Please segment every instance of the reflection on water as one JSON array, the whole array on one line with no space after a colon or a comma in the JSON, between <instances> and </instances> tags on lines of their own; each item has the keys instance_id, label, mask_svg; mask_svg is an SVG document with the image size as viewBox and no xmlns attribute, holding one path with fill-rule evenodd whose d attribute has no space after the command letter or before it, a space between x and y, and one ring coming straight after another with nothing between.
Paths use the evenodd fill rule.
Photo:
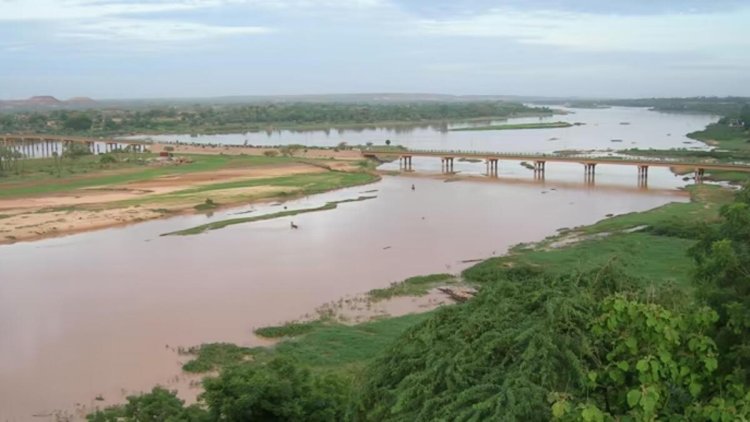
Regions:
<instances>
[{"instance_id":1,"label":"reflection on water","mask_svg":"<svg viewBox=\"0 0 750 422\"><path fill-rule=\"evenodd\" d=\"M297 130L274 130L236 134L214 135L153 135L148 137L157 141L231 144L268 145L300 144L308 146L335 146L342 142L352 145L364 145L370 142L380 146L388 139L395 145L421 149L451 149L508 152L550 152L573 149L590 150L641 148L705 148L705 144L687 138L684 134L703 129L707 124L718 120L716 116L693 114L672 114L649 111L643 108L615 107L607 109L567 109L572 114L543 117L514 118L507 121L475 122L471 125L494 123L524 123L562 121L584 124L566 128L488 131L451 131L447 129L467 126L467 124L447 124L365 128L351 128L307 131Z\"/></svg>"},{"instance_id":2,"label":"reflection on water","mask_svg":"<svg viewBox=\"0 0 750 422\"><path fill-rule=\"evenodd\" d=\"M217 212L212 216L194 215L37 242L0 246L0 420L28 420L30 414L70 408L74 403L101 404L93 399L100 393L108 402L122 400L124 395L159 383L168 384L179 371L181 358L172 349L212 341L228 341L246 345L257 344L251 329L300 317L324 303L348 295L364 292L414 275L463 270L465 260L500 255L515 243L539 240L560 228L592 223L606 215L644 210L672 201L688 200L676 190L641 190L619 186L587 188L572 182L523 183L463 181L448 183L428 178L387 177L374 185L346 189L285 203L291 209L320 205L328 201L359 196L361 192L376 189L377 199L343 204L334 210L236 226L196 236L160 238L160 234L252 210L258 214L278 211L280 205L264 204ZM678 184L673 180L662 187L670 188ZM290 220L301 229L289 230Z\"/></svg>"}]
</instances>

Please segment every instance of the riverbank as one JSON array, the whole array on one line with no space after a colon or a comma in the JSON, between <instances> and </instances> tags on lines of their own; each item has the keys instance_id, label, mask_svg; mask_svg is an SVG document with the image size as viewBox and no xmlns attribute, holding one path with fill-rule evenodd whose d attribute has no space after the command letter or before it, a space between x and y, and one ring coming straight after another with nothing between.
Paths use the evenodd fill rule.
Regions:
<instances>
[{"instance_id":1,"label":"riverbank","mask_svg":"<svg viewBox=\"0 0 750 422\"><path fill-rule=\"evenodd\" d=\"M694 185L686 188L692 200L686 203L672 203L647 211L613 216L591 225L560 229L558 234L534 243L517 245L503 256L487 259L463 271L460 276L447 274L419 277L368 292L363 302L352 301L354 307L382 298L404 295L414 297L431 294L442 285L452 286L456 281L482 289L493 286L500 275L519 268L543 272L551 277L572 273L586 274L601 268L617 267L623 273L619 276L635 280L642 292L669 291L671 302L687 301L692 293L691 275L692 261L687 252L698 241L700 225L719 221L719 209L732 201L734 194L731 189L708 185ZM328 308L316 319L256 329L256 333L282 340L271 347L240 347L230 344L207 344L187 351L193 358L185 362L184 369L191 373L237 374L255 370L282 361L291 362L318 377L334 377L343 383L346 391L359 391L367 382L365 375L375 358L394 353L393 342L405 342L405 333L423 333L426 328L450 323L445 317L453 314L437 311L433 305L410 315L382 315L354 325L335 317L335 311ZM209 384L213 391L228 380L215 377ZM451 306L452 301L444 301L436 307Z\"/></svg>"},{"instance_id":2,"label":"riverbank","mask_svg":"<svg viewBox=\"0 0 750 422\"><path fill-rule=\"evenodd\" d=\"M20 173L0 180L0 244L36 240L125 225L182 214L212 212L218 209L266 200L287 199L373 182L379 179L368 163L355 160L358 156L350 151L326 151L323 159L322 150L291 156L279 156L278 151L266 148L254 150L251 156L248 148L227 155L220 149L193 153L193 148L186 147L172 152L172 158L126 154L106 155L115 161L103 164L99 156L84 156L63 164L50 159L26 160ZM269 156L265 151L276 151L275 156ZM168 149L164 146L156 150Z\"/></svg>"}]
</instances>

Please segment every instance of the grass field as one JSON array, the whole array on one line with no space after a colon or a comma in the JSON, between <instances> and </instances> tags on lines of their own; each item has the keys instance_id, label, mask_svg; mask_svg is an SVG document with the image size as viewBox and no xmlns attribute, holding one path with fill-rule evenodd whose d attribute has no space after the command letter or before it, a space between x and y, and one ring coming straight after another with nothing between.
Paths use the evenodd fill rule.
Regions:
<instances>
[{"instance_id":1,"label":"grass field","mask_svg":"<svg viewBox=\"0 0 750 422\"><path fill-rule=\"evenodd\" d=\"M709 125L703 130L690 133L687 136L692 139L700 140L719 147L720 149L750 153L750 131L739 127L731 127L722 123L714 123Z\"/></svg>"},{"instance_id":2,"label":"grass field","mask_svg":"<svg viewBox=\"0 0 750 422\"><path fill-rule=\"evenodd\" d=\"M11 172L0 178L0 198L20 197L63 192L88 187L106 185L114 185L132 182L149 180L158 177L186 173L214 171L227 168L279 164L294 162L294 158L284 157L209 155L184 155L193 162L179 165L153 166L147 164L146 160L154 155L142 154L135 156L131 154L113 154L119 159L117 163L101 164L99 156L84 156L74 160L69 159L63 160L62 169L59 173L54 159L36 159L19 161L19 172Z\"/></svg>"},{"instance_id":3,"label":"grass field","mask_svg":"<svg viewBox=\"0 0 750 422\"><path fill-rule=\"evenodd\" d=\"M186 363L184 367L193 372L205 372L224 366L244 362L250 354L254 362L261 362L275 356L284 356L293 358L306 365L318 370L333 370L353 374L384 349L407 329L429 318L432 314L429 312L373 321L352 326L335 323L325 324L315 324L313 330L306 330L304 335L286 340L272 347L265 348L261 347L249 349L222 343L206 344L192 350L196 355L195 359Z\"/></svg>"}]
</instances>

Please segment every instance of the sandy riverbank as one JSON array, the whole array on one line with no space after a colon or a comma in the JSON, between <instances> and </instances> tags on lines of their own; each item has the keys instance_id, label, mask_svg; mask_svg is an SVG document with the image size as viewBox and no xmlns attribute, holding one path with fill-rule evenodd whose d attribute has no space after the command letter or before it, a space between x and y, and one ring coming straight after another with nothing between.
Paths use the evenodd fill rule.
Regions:
<instances>
[{"instance_id":1,"label":"sandy riverbank","mask_svg":"<svg viewBox=\"0 0 750 422\"><path fill-rule=\"evenodd\" d=\"M271 199L276 196L293 194L301 189L297 187L265 185L256 182L251 186L213 189L208 193L183 194L181 191L215 184L262 180L288 176L314 175L331 172L328 168L343 171L356 171L357 167L354 161L322 161L313 163L293 162L168 175L130 183L87 187L61 192L16 198L0 199L0 244L7 244L23 241L30 241L114 227L181 214L199 212L194 207L209 198L221 207L241 205L254 201ZM186 148L186 153L195 153L191 148Z\"/></svg>"}]
</instances>

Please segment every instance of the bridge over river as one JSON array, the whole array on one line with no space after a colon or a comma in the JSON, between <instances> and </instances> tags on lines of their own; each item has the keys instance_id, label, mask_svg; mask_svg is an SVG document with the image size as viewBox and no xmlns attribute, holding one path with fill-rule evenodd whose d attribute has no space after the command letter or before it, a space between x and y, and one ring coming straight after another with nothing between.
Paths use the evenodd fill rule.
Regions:
<instances>
[{"instance_id":1,"label":"bridge over river","mask_svg":"<svg viewBox=\"0 0 750 422\"><path fill-rule=\"evenodd\" d=\"M33 134L0 134L0 145L20 153L26 158L40 158L51 157L57 154L62 154L66 147L72 144L77 144L84 145L91 153L96 154L110 152L127 148L135 152L145 152L148 142L136 140L123 140L107 138L94 138L71 136L43 135Z\"/></svg>"},{"instance_id":2,"label":"bridge over river","mask_svg":"<svg viewBox=\"0 0 750 422\"><path fill-rule=\"evenodd\" d=\"M389 157L399 156L400 169L407 171L413 171L412 157L433 157L441 159L441 171L448 174L454 173L454 159L459 158L484 160L486 167L486 175L494 177L498 176L499 162L504 160L511 161L527 161L533 165L534 177L543 180L547 162L578 163L583 165L585 180L593 182L597 165L628 165L636 167L638 176L639 184L646 184L649 167L665 167L683 170L687 169L694 171L695 179L697 183L702 183L706 170L750 172L750 163L720 163L703 160L674 159L626 156L598 156L591 154L522 153L442 150L396 149L390 148L368 148L362 151L363 156L370 158Z\"/></svg>"},{"instance_id":3,"label":"bridge over river","mask_svg":"<svg viewBox=\"0 0 750 422\"><path fill-rule=\"evenodd\" d=\"M585 180L593 182L597 165L627 165L636 167L639 183L645 185L647 180L649 167L665 167L694 172L696 182L702 182L706 171L729 171L750 172L750 162L721 163L703 160L675 159L626 156L600 156L588 154L522 153L450 150L427 150L368 147L360 151L364 158L398 157L401 170L413 171L412 157L429 157L440 158L442 172L449 174L454 173L454 158L479 159L485 162L487 176L498 177L499 161L528 161L533 168L535 178L540 179L544 178L547 163L579 163L583 165ZM63 152L65 148L71 144L81 144L86 146L90 152L96 154L125 149L135 152L146 152L151 143L147 141L30 134L0 134L0 145L20 153L25 158L37 158L50 157ZM237 145L236 149L255 149Z\"/></svg>"}]
</instances>

